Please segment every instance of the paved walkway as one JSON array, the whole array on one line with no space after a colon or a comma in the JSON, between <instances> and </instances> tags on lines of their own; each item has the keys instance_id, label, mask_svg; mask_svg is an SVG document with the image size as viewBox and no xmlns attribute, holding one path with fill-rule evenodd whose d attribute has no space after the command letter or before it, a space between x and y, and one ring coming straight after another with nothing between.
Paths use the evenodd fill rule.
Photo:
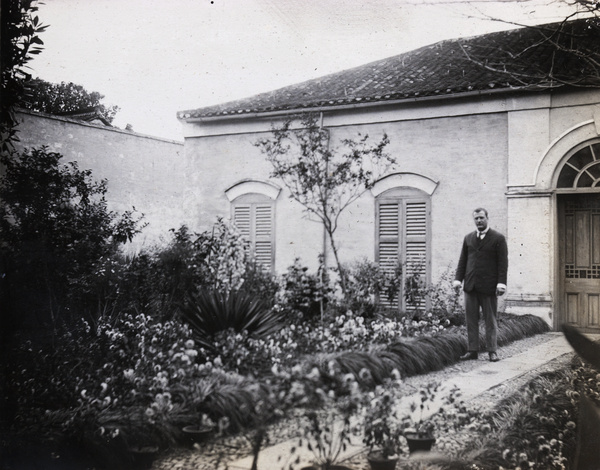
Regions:
<instances>
[{"instance_id":1,"label":"paved walkway","mask_svg":"<svg viewBox=\"0 0 600 470\"><path fill-rule=\"evenodd\" d=\"M496 363L485 362L480 366L468 372L458 374L450 380L444 383L444 388L450 389L454 384L461 389L461 398L465 400L483 393L509 380L513 379L561 356L574 352L562 333L554 332L548 334L548 341L532 348L523 353L503 359ZM258 470L278 470L283 468L292 448L297 446L297 438L261 450L258 462ZM342 457L344 459L353 457L365 450L360 438L356 437ZM228 463L227 470L250 470L252 462L252 456ZM306 448L297 448L296 453L301 457L301 463L309 464L312 456ZM418 394L403 398L398 405L402 410L408 409L409 404L418 398ZM600 340L600 335L590 335L591 339Z\"/></svg>"}]
</instances>

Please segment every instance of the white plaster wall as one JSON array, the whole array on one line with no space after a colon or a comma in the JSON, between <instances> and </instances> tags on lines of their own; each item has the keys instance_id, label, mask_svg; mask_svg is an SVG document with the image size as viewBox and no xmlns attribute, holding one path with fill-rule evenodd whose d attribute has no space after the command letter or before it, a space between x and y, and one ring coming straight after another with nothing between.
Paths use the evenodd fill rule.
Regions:
<instances>
[{"instance_id":1,"label":"white plaster wall","mask_svg":"<svg viewBox=\"0 0 600 470\"><path fill-rule=\"evenodd\" d=\"M19 148L48 147L50 151L61 153L64 157L63 162L77 162L81 170L91 169L94 180L107 179L107 202L109 210L121 212L134 208L145 215L144 220L148 225L129 247L132 252L144 246L151 246L169 238L169 230L180 226L185 219L182 202L185 191L184 154L183 143L153 137L121 130L38 113L24 111L17 114L19 122Z\"/></svg>"},{"instance_id":2,"label":"white plaster wall","mask_svg":"<svg viewBox=\"0 0 600 470\"><path fill-rule=\"evenodd\" d=\"M341 140L367 134L375 144L386 131L391 141L386 151L397 159L397 165L389 171L417 173L440 183L431 197L431 225L432 271L434 280L447 270L455 268L464 235L473 230L472 209L484 205L490 212L491 225L506 234L506 200L504 195L507 181L507 121L505 112L495 114L469 115L422 120L402 120L364 125L343 125L342 121L330 127L331 147L336 148ZM264 133L252 134L219 135L186 139L186 158L191 190L186 203L191 226L206 230L218 215L229 216L229 205L223 191L238 181L251 178L264 180L269 176L270 166L261 152L253 144ZM276 202L276 271L282 272L299 256L305 264L315 268L318 254L322 252L323 240L322 228L315 222L308 220L297 203L290 201L284 188ZM363 258L373 260L375 241L375 199L368 191L341 215L336 237L342 262L347 263ZM333 265L333 255L329 252L328 258Z\"/></svg>"},{"instance_id":3,"label":"white plaster wall","mask_svg":"<svg viewBox=\"0 0 600 470\"><path fill-rule=\"evenodd\" d=\"M508 185L525 185L530 184L534 181L536 168L539 160L540 151L546 148L550 140L550 109L515 111L508 113L508 148L509 152Z\"/></svg>"},{"instance_id":4,"label":"white plaster wall","mask_svg":"<svg viewBox=\"0 0 600 470\"><path fill-rule=\"evenodd\" d=\"M534 197L508 198L508 211L509 221L507 242L509 251L508 289L506 298L509 304L514 305L507 310L515 313L522 313L524 304L528 302L534 304L549 322L552 305L554 282L554 240L553 236L554 214L551 194Z\"/></svg>"}]
</instances>

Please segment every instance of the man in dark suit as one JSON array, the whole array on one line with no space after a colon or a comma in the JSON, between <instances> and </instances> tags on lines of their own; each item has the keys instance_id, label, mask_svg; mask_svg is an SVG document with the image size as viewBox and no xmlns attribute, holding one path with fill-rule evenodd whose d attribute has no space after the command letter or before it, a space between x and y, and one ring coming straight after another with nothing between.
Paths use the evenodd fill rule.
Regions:
<instances>
[{"instance_id":1,"label":"man in dark suit","mask_svg":"<svg viewBox=\"0 0 600 470\"><path fill-rule=\"evenodd\" d=\"M504 235L490 228L487 209L478 208L472 213L477 230L465 236L453 286L458 290L462 286L464 291L468 342L468 352L459 359L464 360L477 359L479 348L479 311L482 311L486 329L486 342L490 361L495 362L499 360L497 353L497 297L503 295L506 290L508 261L507 243Z\"/></svg>"}]
</instances>

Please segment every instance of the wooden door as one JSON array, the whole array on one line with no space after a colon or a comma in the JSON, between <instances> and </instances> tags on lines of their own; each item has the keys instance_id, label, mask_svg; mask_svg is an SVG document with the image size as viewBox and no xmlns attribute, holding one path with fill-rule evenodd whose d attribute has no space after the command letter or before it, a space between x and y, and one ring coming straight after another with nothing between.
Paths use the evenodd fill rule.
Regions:
<instances>
[{"instance_id":1,"label":"wooden door","mask_svg":"<svg viewBox=\"0 0 600 470\"><path fill-rule=\"evenodd\" d=\"M560 322L576 326L590 332L600 332L600 194L579 194L577 195L559 195L559 214L560 272L561 294L560 303Z\"/></svg>"}]
</instances>

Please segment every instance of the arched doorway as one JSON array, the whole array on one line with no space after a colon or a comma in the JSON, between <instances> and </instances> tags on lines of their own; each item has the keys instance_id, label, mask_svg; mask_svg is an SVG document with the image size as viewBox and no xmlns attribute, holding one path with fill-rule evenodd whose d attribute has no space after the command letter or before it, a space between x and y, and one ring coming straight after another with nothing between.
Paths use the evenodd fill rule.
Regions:
<instances>
[{"instance_id":1,"label":"arched doorway","mask_svg":"<svg viewBox=\"0 0 600 470\"><path fill-rule=\"evenodd\" d=\"M566 323L580 328L588 332L600 332L600 138L577 146L566 155L556 174L555 181L558 223L558 253L557 280L559 292L558 307L560 324Z\"/></svg>"}]
</instances>

